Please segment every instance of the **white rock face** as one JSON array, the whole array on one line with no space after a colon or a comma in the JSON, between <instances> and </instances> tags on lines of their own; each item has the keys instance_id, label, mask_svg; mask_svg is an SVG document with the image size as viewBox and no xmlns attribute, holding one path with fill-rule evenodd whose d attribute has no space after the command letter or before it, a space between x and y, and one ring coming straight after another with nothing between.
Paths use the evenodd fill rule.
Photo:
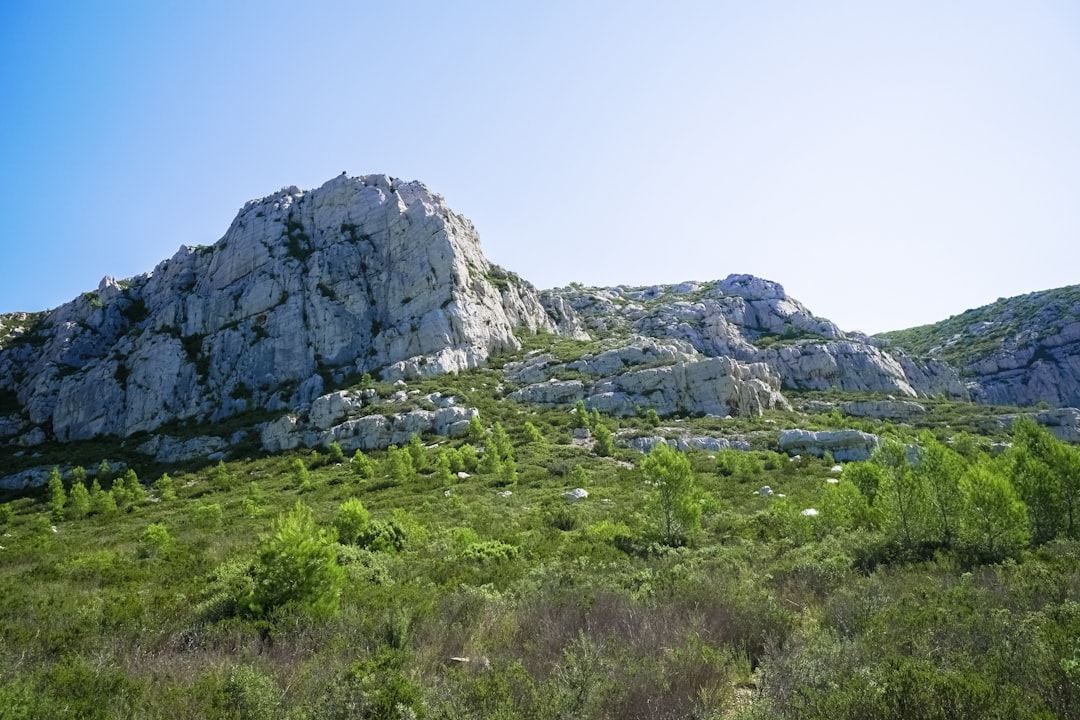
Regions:
<instances>
[{"instance_id":1,"label":"white rock face","mask_svg":"<svg viewBox=\"0 0 1080 720\"><path fill-rule=\"evenodd\" d=\"M261 443L269 453L304 447L326 447L336 441L346 451L382 449L392 445L405 445L412 436L432 432L441 436L458 437L467 434L469 421L479 413L475 408L450 405L434 410L385 408L380 414L358 415L363 405L359 394L336 392L315 398L306 419L296 414L288 414L261 426Z\"/></svg>"},{"instance_id":2,"label":"white rock face","mask_svg":"<svg viewBox=\"0 0 1080 720\"><path fill-rule=\"evenodd\" d=\"M660 436L650 436L634 438L626 442L628 446L633 447L647 454L657 445L666 444L673 449L681 451L700 450L716 452L729 449L747 451L751 449L750 443L744 440L738 439L721 438L709 436L698 436L684 435L670 439Z\"/></svg>"},{"instance_id":3,"label":"white rock face","mask_svg":"<svg viewBox=\"0 0 1080 720\"><path fill-rule=\"evenodd\" d=\"M1026 416L1031 417L1039 424L1047 428L1060 440L1071 443L1080 443L1080 409L1068 407L1070 408L1059 408L1026 414ZM1020 415L1006 415L998 419L1004 427L1010 428L1015 421Z\"/></svg>"},{"instance_id":4,"label":"white rock face","mask_svg":"<svg viewBox=\"0 0 1080 720\"><path fill-rule=\"evenodd\" d=\"M881 442L876 435L854 430L811 431L798 429L780 431L778 442L780 450L791 455L808 454L821 457L828 451L837 461L866 461Z\"/></svg>"},{"instance_id":5,"label":"white rock face","mask_svg":"<svg viewBox=\"0 0 1080 720\"><path fill-rule=\"evenodd\" d=\"M813 315L805 306L787 295L781 285L749 275L732 275L722 281L641 288L564 288L558 291L578 316L580 324L595 332L630 332L662 342L678 341L686 347L709 357L730 357L742 362L765 362L782 381L783 387L807 390L839 389L849 391L883 392L914 397L940 394L967 399L968 391L955 370L942 362L914 360L897 351L884 351L876 341L860 333L843 333L836 325Z\"/></svg>"},{"instance_id":6,"label":"white rock face","mask_svg":"<svg viewBox=\"0 0 1080 720\"><path fill-rule=\"evenodd\" d=\"M790 409L779 389L779 379L763 364L743 364L727 358L701 358L671 346L653 346L664 349L663 354L644 354L639 347L620 348L568 364L557 364L548 356L537 356L507 369L512 378L540 379L549 373L557 373L569 368L590 375L601 375L606 371L616 371L622 374L599 378L591 386L579 380L535 382L510 394L509 398L517 402L548 405L568 404L583 398L587 408L614 415L626 416L635 415L639 408L652 408L662 415L680 412L697 414L736 415L759 415L766 409ZM655 361L668 361L684 357L693 358L658 367L634 368Z\"/></svg>"},{"instance_id":7,"label":"white rock face","mask_svg":"<svg viewBox=\"0 0 1080 720\"><path fill-rule=\"evenodd\" d=\"M0 339L0 391L14 391L28 421L62 441L151 430L172 419L215 420L256 408L285 409L304 405L321 393L322 376L335 379L387 367L389 378L423 376L473 367L498 350L520 347L514 332L557 331L532 286L485 261L474 227L419 182L403 182L381 175L350 177L342 175L309 192L292 187L245 205L221 240L209 247L185 247L150 273L119 283L107 277L95 292L87 293L45 315L32 329ZM563 325L573 325L572 311L555 301ZM341 407L319 407L319 422L326 423Z\"/></svg>"},{"instance_id":8,"label":"white rock face","mask_svg":"<svg viewBox=\"0 0 1080 720\"><path fill-rule=\"evenodd\" d=\"M840 403L839 407L840 411L849 416L862 417L898 419L908 419L926 412L926 407L916 402L904 401L850 401Z\"/></svg>"}]
</instances>

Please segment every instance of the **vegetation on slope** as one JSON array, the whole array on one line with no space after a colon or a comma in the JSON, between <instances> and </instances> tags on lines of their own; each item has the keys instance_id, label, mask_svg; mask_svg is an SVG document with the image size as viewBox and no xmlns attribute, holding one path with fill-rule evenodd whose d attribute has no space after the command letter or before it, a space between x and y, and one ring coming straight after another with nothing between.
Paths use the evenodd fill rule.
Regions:
<instances>
[{"instance_id":1,"label":"vegetation on slope","mask_svg":"<svg viewBox=\"0 0 1080 720\"><path fill-rule=\"evenodd\" d=\"M982 358L1004 349L1011 350L1036 345L1043 336L1056 334L1067 324L1080 321L1080 285L1037 292L1011 298L1002 298L989 305L969 310L939 322L913 328L883 333L878 336L916 356L931 356L951 364L962 372L971 364Z\"/></svg>"},{"instance_id":2,"label":"vegetation on slope","mask_svg":"<svg viewBox=\"0 0 1080 720\"><path fill-rule=\"evenodd\" d=\"M610 418L566 408L538 410L499 400L506 391L496 360L490 368L414 383L409 389L450 392L482 413L465 439L416 438L405 447L347 457L337 447L199 466L94 466L92 442L55 449L35 462L71 463L71 450L95 473L54 480L38 495L9 498L0 508L0 718L1063 718L1080 716L1080 455L1028 421L1015 423L1012 449L992 458L987 451L1001 432L987 408L934 401L919 427L826 415L769 414L762 418ZM835 470L831 458L789 458L772 450L776 429L798 421L803 427L861 427L888 439L874 460ZM640 454L602 438L683 431L752 438L755 451ZM562 495L577 487L589 495L573 503Z\"/></svg>"}]
</instances>

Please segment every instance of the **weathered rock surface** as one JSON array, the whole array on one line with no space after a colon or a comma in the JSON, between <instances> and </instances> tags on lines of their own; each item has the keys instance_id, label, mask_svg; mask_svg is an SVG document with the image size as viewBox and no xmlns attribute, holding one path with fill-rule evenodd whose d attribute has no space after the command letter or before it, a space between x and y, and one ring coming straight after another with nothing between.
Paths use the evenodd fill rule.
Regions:
<instances>
[{"instance_id":1,"label":"weathered rock surface","mask_svg":"<svg viewBox=\"0 0 1080 720\"><path fill-rule=\"evenodd\" d=\"M854 430L810 431L799 429L781 430L778 440L780 450L791 455L807 454L822 457L828 451L836 461L866 461L881 442L876 435Z\"/></svg>"},{"instance_id":2,"label":"weathered rock surface","mask_svg":"<svg viewBox=\"0 0 1080 720\"><path fill-rule=\"evenodd\" d=\"M1057 407L1080 406L1080 284L1004 299L968 311L931 325L883 334L883 339L914 354L949 363L958 369L974 400L990 404L1029 406L1044 402Z\"/></svg>"},{"instance_id":3,"label":"weathered rock surface","mask_svg":"<svg viewBox=\"0 0 1080 720\"><path fill-rule=\"evenodd\" d=\"M918 403L907 401L851 401L839 403L839 410L846 415L858 417L869 417L879 419L899 419L904 420L926 412L926 407Z\"/></svg>"},{"instance_id":4,"label":"weathered rock surface","mask_svg":"<svg viewBox=\"0 0 1080 720\"><path fill-rule=\"evenodd\" d=\"M549 306L565 311L553 323L530 285L485 261L472 223L450 211L441 197L419 184L381 176L350 177L343 175L310 192L291 187L244 206L222 239L210 247L186 247L149 273L119 283L107 277L96 290L42 315L4 316L5 333L0 339L0 392L16 398L23 418L61 441L152 430L171 420L211 421L256 408L297 408L321 393L323 377L337 379L389 366L388 374L406 377L460 370L483 362L491 352L518 347L517 329L556 331L556 321L572 330L574 317L554 299Z\"/></svg>"},{"instance_id":5,"label":"weathered rock surface","mask_svg":"<svg viewBox=\"0 0 1080 720\"><path fill-rule=\"evenodd\" d=\"M606 371L624 371L610 377L601 377L591 385L579 380L538 382L511 393L509 398L518 402L548 405L566 404L583 398L587 408L614 415L627 416L637 413L640 408L652 408L662 415L678 413L729 415L760 415L764 409L790 409L780 391L778 378L764 364L743 364L727 358L702 358L655 367L633 368L648 362L637 348L621 348L568 364L556 364L547 356L534 357L508 370L512 377L538 379L549 373L558 373L570 368L582 373L599 375ZM670 348L672 352L664 356L662 360L693 356Z\"/></svg>"},{"instance_id":6,"label":"weathered rock surface","mask_svg":"<svg viewBox=\"0 0 1080 720\"><path fill-rule=\"evenodd\" d=\"M224 450L228 445L227 441L222 438L214 436L200 436L184 440L166 435L155 435L137 447L138 452L148 455L154 456L156 461L164 463L180 462L207 457L213 454Z\"/></svg>"},{"instance_id":7,"label":"weathered rock surface","mask_svg":"<svg viewBox=\"0 0 1080 720\"><path fill-rule=\"evenodd\" d=\"M596 334L631 333L665 342L679 341L682 347L712 357L730 357L745 363L765 362L781 380L784 388L881 392L915 397L941 394L966 399L969 393L954 369L942 362L917 360L898 351L884 350L876 341L860 333L843 333L836 325L813 315L805 306L787 295L780 284L747 275L731 275L723 281L637 288L619 286L612 288L564 288L559 290L578 317L580 324Z\"/></svg>"},{"instance_id":8,"label":"weathered rock surface","mask_svg":"<svg viewBox=\"0 0 1080 720\"><path fill-rule=\"evenodd\" d=\"M1059 440L1072 443L1080 443L1080 409L1070 407L1053 409L1032 413L1007 415L998 418L1004 427L1010 428L1017 418L1025 415L1034 419L1038 424L1042 425L1052 432Z\"/></svg>"},{"instance_id":9,"label":"weathered rock surface","mask_svg":"<svg viewBox=\"0 0 1080 720\"><path fill-rule=\"evenodd\" d=\"M625 443L628 447L633 447L645 453L649 453L656 445L667 444L672 448L680 451L701 450L714 452L724 450L735 450L748 451L752 448L749 442L740 438L728 438L705 436L682 435L674 438L666 438L659 435L628 439Z\"/></svg>"},{"instance_id":10,"label":"weathered rock surface","mask_svg":"<svg viewBox=\"0 0 1080 720\"><path fill-rule=\"evenodd\" d=\"M479 414L475 408L449 404L436 410L408 408L380 407L380 413L358 415L368 399L357 393L335 392L315 399L308 414L289 414L261 425L261 443L268 452L276 452L303 447L326 447L336 441L346 451L382 449L392 445L404 445L415 434L433 433L444 436L457 437L466 435L470 419Z\"/></svg>"}]
</instances>

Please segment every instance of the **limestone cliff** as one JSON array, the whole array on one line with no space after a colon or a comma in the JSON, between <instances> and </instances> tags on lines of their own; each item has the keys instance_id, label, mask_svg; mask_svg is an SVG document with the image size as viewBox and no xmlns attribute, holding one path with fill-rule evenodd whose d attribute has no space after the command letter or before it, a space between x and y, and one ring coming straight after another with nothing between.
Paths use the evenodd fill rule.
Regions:
<instances>
[{"instance_id":1,"label":"limestone cliff","mask_svg":"<svg viewBox=\"0 0 1080 720\"><path fill-rule=\"evenodd\" d=\"M557 330L531 286L485 260L474 227L423 185L379 175L354 177L342 175L309 192L290 187L243 207L224 236L211 246L186 247L149 273L119 283L107 277L97 289L45 314L0 317L0 429L30 445L50 435L61 441L153 430L168 422L215 420L256 408L279 410L310 402L323 391L323 383L382 368L390 376L425 375L468 368L484 361L492 352L520 346L515 331Z\"/></svg>"},{"instance_id":2,"label":"limestone cliff","mask_svg":"<svg viewBox=\"0 0 1080 720\"><path fill-rule=\"evenodd\" d=\"M787 295L780 284L748 275L732 275L721 281L646 287L589 288L574 286L557 291L577 314L581 323L595 335L636 335L681 342L707 357L729 357L744 363L764 363L786 388L808 390L832 389L889 393L915 397L941 394L964 399L969 393L952 367L935 360L918 360L900 351L884 349L881 343L860 333L844 333L833 323L812 314L805 306Z\"/></svg>"}]
</instances>

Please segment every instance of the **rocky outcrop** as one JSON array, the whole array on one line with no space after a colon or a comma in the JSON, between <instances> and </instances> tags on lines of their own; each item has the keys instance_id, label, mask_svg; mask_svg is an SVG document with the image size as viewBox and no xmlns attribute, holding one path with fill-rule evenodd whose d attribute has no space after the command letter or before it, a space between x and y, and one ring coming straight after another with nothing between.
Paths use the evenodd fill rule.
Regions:
<instances>
[{"instance_id":1,"label":"rocky outcrop","mask_svg":"<svg viewBox=\"0 0 1080 720\"><path fill-rule=\"evenodd\" d=\"M185 247L150 273L121 282L106 278L97 289L43 315L25 317L15 333L7 328L0 340L0 396L16 398L20 417L60 441L150 431L171 420L212 421L257 408L296 409L320 393L324 383L383 368L392 377L424 376L476 366L494 352L520 346L514 332L558 331L531 285L485 261L473 226L422 185L382 176L341 176L310 192L291 187L244 206L222 239L210 247ZM571 309L549 300L564 328L575 323Z\"/></svg>"},{"instance_id":2,"label":"rocky outcrop","mask_svg":"<svg viewBox=\"0 0 1080 720\"><path fill-rule=\"evenodd\" d=\"M999 420L1004 428L1010 428L1017 418L1024 416L1030 417L1053 433L1060 441L1072 443L1080 443L1080 409L1070 407L1068 408L1059 408L1021 415L1017 414L1002 416Z\"/></svg>"},{"instance_id":3,"label":"rocky outcrop","mask_svg":"<svg viewBox=\"0 0 1080 720\"><path fill-rule=\"evenodd\" d=\"M799 429L781 430L778 439L779 449L791 455L813 455L822 458L828 451L836 461L863 461L868 459L880 443L878 436L855 430L834 430L817 432Z\"/></svg>"},{"instance_id":4,"label":"rocky outcrop","mask_svg":"<svg viewBox=\"0 0 1080 720\"><path fill-rule=\"evenodd\" d=\"M261 426L262 447L270 453L302 447L327 447L335 441L346 451L383 449L391 445L404 445L414 435L429 433L450 437L460 437L467 433L470 419L479 415L475 408L447 403L435 410L400 407L378 403L378 412L373 412L369 401L379 402L374 396L364 393L335 392L315 399L308 414L288 414Z\"/></svg>"},{"instance_id":5,"label":"rocky outcrop","mask_svg":"<svg viewBox=\"0 0 1080 720\"><path fill-rule=\"evenodd\" d=\"M907 401L851 401L839 403L839 410L846 415L858 417L868 417L878 419L895 419L906 420L918 415L926 413L926 407L918 403Z\"/></svg>"},{"instance_id":6,"label":"rocky outcrop","mask_svg":"<svg viewBox=\"0 0 1080 720\"><path fill-rule=\"evenodd\" d=\"M791 408L779 391L779 381L764 364L743 364L728 358L708 358L692 362L681 362L666 366L632 371L599 382L593 386L585 401L586 406L609 414L626 416L636 414L639 408L653 408L660 416L678 413L742 416L761 415L764 410Z\"/></svg>"},{"instance_id":7,"label":"rocky outcrop","mask_svg":"<svg viewBox=\"0 0 1080 720\"><path fill-rule=\"evenodd\" d=\"M839 390L888 393L916 397L942 394L966 400L968 391L953 369L941 362L919 360L881 348L878 342L860 333L843 333L836 325L813 315L804 305L786 295L782 285L748 275L732 275L720 282L686 283L673 286L594 288L571 287L559 290L584 326L595 334L632 333L662 342L678 342L680 346L710 357L730 357L744 363L766 363L787 388L803 390Z\"/></svg>"},{"instance_id":8,"label":"rocky outcrop","mask_svg":"<svg viewBox=\"0 0 1080 720\"><path fill-rule=\"evenodd\" d=\"M714 452L725 450L733 450L748 451L752 448L749 442L740 438L732 439L719 437L705 436L682 435L672 438L657 435L632 438L623 442L626 446L635 448L647 454L657 445L666 444L672 448L684 452L694 450L700 450Z\"/></svg>"},{"instance_id":9,"label":"rocky outcrop","mask_svg":"<svg viewBox=\"0 0 1080 720\"><path fill-rule=\"evenodd\" d=\"M1080 406L1080 286L1070 286L996 301L992 304L970 310L935 324L883 334L882 339L913 354L929 359L925 363L946 363L957 368L973 399L979 402L1003 405L1031 406L1043 402L1059 407Z\"/></svg>"},{"instance_id":10,"label":"rocky outcrop","mask_svg":"<svg viewBox=\"0 0 1080 720\"><path fill-rule=\"evenodd\" d=\"M779 390L779 381L764 364L745 364L726 358L705 358L637 369L626 358L636 360L652 356L640 354L639 348L620 348L568 364L553 363L549 356L537 356L508 369L510 377L538 379L549 373L560 373L571 367L583 374L600 374L604 371L624 370L621 374L599 378L590 384L580 380L561 381L554 379L529 385L510 394L509 399L524 403L550 405L566 404L582 399L587 408L618 416L632 416L644 408L653 408L660 416L678 413L728 415L759 415L766 409L791 409ZM674 351L664 359L685 356Z\"/></svg>"}]
</instances>

